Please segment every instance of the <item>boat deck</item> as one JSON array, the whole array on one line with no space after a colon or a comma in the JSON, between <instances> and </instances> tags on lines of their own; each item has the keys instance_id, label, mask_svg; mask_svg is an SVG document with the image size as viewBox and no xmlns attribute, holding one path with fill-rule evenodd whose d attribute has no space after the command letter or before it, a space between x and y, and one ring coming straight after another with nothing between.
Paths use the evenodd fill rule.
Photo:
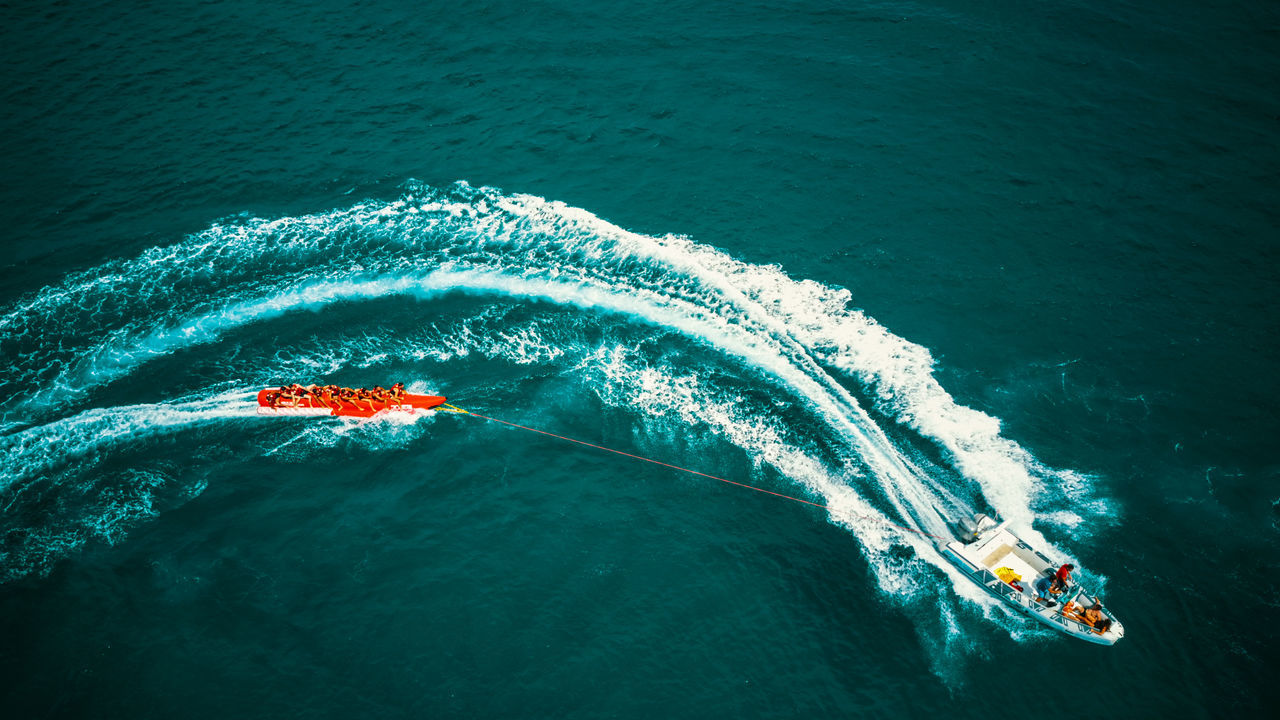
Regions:
<instances>
[{"instance_id":1,"label":"boat deck","mask_svg":"<svg viewBox=\"0 0 1280 720\"><path fill-rule=\"evenodd\" d=\"M946 545L944 554L971 578L990 593L1023 612L1067 634L1101 644L1111 645L1123 635L1123 627L1104 608L1103 616L1113 621L1112 630L1102 634L1078 619L1076 612L1097 602L1077 585L1067 591L1053 607L1036 601L1035 582L1056 572L1057 565L1002 526L982 535L978 541L969 544L953 542ZM1006 568L1019 576L1020 590L1000 578L998 571ZM1071 599L1075 601L1072 612L1064 615L1063 610Z\"/></svg>"}]
</instances>

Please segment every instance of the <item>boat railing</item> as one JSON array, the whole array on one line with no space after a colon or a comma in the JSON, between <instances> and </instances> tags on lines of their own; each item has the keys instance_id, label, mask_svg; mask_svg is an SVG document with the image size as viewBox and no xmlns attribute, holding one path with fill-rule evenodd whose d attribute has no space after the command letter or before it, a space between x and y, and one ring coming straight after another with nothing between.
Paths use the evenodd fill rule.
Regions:
<instances>
[{"instance_id":1,"label":"boat railing","mask_svg":"<svg viewBox=\"0 0 1280 720\"><path fill-rule=\"evenodd\" d=\"M1068 617L1060 611L1051 618L1067 628L1073 628L1078 632L1087 634L1102 635L1097 629L1083 622Z\"/></svg>"},{"instance_id":2,"label":"boat railing","mask_svg":"<svg viewBox=\"0 0 1280 720\"><path fill-rule=\"evenodd\" d=\"M1006 583L988 569L983 567L971 574L978 576L982 585L995 590L1006 597L1010 597L1021 595L1020 591Z\"/></svg>"},{"instance_id":3,"label":"boat railing","mask_svg":"<svg viewBox=\"0 0 1280 720\"><path fill-rule=\"evenodd\" d=\"M988 569L982 568L971 573L979 579L982 585L999 593L1006 598L1015 599L1023 605L1033 605L1025 600L1025 595L1002 580ZM1062 610L1068 602L1073 602L1082 594L1087 595L1082 587L1076 586L1067 598L1058 606L1056 611L1050 615L1050 619L1067 628L1082 633L1098 634L1095 628L1085 623L1063 614Z\"/></svg>"},{"instance_id":4,"label":"boat railing","mask_svg":"<svg viewBox=\"0 0 1280 720\"><path fill-rule=\"evenodd\" d=\"M1101 635L1095 628L1086 623L1063 614L1063 610L1068 603L1075 602L1082 596L1091 599L1083 587L1077 584L1072 586L1051 613L1039 612L1047 609L1001 579L987 568L967 563L975 569L966 571L971 576L981 585L1007 599L1034 610L1039 616L1062 626L1064 630L1076 634ZM1114 622L1114 617L1108 616Z\"/></svg>"},{"instance_id":5,"label":"boat railing","mask_svg":"<svg viewBox=\"0 0 1280 720\"><path fill-rule=\"evenodd\" d=\"M1057 612L1053 615L1053 619L1064 626L1069 628L1074 627L1077 632L1101 635L1096 628L1084 622L1064 614L1063 610L1069 603L1076 603L1079 607L1078 599L1083 595L1086 599L1090 597L1083 587L1076 585L1071 590L1068 597L1064 598L1063 602L1058 608Z\"/></svg>"}]
</instances>

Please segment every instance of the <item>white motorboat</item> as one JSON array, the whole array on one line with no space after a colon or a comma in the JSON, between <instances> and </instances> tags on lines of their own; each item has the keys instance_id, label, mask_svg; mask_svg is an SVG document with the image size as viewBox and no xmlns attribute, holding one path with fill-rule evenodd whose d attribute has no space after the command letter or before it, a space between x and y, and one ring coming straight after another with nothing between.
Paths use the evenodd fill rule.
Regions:
<instances>
[{"instance_id":1,"label":"white motorboat","mask_svg":"<svg viewBox=\"0 0 1280 720\"><path fill-rule=\"evenodd\" d=\"M1013 534L1004 523L999 524L985 515L979 515L961 527L962 540L938 545L941 553L970 579L996 598L1064 634L1102 645L1112 645L1124 635L1124 627L1096 596L1090 596L1080 584L1072 585L1048 602L1037 600L1036 584L1043 578L1053 578L1059 566ZM1101 616L1091 623L1085 611L1097 607Z\"/></svg>"}]
</instances>

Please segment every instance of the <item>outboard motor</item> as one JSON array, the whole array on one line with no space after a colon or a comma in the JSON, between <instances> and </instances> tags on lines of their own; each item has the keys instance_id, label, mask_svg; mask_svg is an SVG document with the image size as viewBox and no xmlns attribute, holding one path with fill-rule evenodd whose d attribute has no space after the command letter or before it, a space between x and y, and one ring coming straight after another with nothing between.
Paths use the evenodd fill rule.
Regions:
<instances>
[{"instance_id":1,"label":"outboard motor","mask_svg":"<svg viewBox=\"0 0 1280 720\"><path fill-rule=\"evenodd\" d=\"M980 513L971 518L965 518L960 521L956 528L956 533L959 539L965 543L973 543L981 533L986 530L996 526L997 524L994 520L985 514Z\"/></svg>"}]
</instances>

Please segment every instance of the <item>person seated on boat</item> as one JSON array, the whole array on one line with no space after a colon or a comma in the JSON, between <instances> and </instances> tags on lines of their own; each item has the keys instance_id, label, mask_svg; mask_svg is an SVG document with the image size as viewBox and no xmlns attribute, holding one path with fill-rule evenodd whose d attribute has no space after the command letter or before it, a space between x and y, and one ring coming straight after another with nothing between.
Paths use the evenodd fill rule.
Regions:
<instances>
[{"instance_id":1,"label":"person seated on boat","mask_svg":"<svg viewBox=\"0 0 1280 720\"><path fill-rule=\"evenodd\" d=\"M369 411L375 411L374 400L371 391L365 388L361 388L355 391L357 399L368 404Z\"/></svg>"},{"instance_id":2,"label":"person seated on boat","mask_svg":"<svg viewBox=\"0 0 1280 720\"><path fill-rule=\"evenodd\" d=\"M344 387L339 389L339 400L344 403L349 403L354 406L356 403L356 397L355 392L352 388Z\"/></svg>"},{"instance_id":3,"label":"person seated on boat","mask_svg":"<svg viewBox=\"0 0 1280 720\"><path fill-rule=\"evenodd\" d=\"M282 385L279 390L279 399L281 403L285 403L289 406L297 406L299 398L299 394L294 389L298 386L290 385L286 386Z\"/></svg>"},{"instance_id":4,"label":"person seated on boat","mask_svg":"<svg viewBox=\"0 0 1280 720\"><path fill-rule=\"evenodd\" d=\"M391 386L390 391L392 397L397 403L401 401L405 393L404 383L398 382Z\"/></svg>"},{"instance_id":5,"label":"person seated on boat","mask_svg":"<svg viewBox=\"0 0 1280 720\"><path fill-rule=\"evenodd\" d=\"M1096 598L1093 605L1081 612L1078 609L1083 606L1077 605L1075 612L1068 614L1065 608L1063 614L1091 627L1097 634L1105 634L1110 628L1113 621L1102 614L1102 605Z\"/></svg>"},{"instance_id":6,"label":"person seated on boat","mask_svg":"<svg viewBox=\"0 0 1280 720\"><path fill-rule=\"evenodd\" d=\"M384 388L375 385L371 393L373 400L380 404L389 405L390 403L390 395Z\"/></svg>"},{"instance_id":7,"label":"person seated on boat","mask_svg":"<svg viewBox=\"0 0 1280 720\"><path fill-rule=\"evenodd\" d=\"M1062 591L1055 591L1055 576L1052 574L1048 574L1035 582L1036 600L1043 603L1049 607L1054 607L1057 603L1051 596Z\"/></svg>"},{"instance_id":8,"label":"person seated on boat","mask_svg":"<svg viewBox=\"0 0 1280 720\"><path fill-rule=\"evenodd\" d=\"M1093 605L1086 609L1083 605L1072 602L1067 602L1062 609L1062 615L1093 628L1096 633L1103 634L1110 626L1112 621L1101 614L1101 603L1095 599ZM1087 601L1087 597L1082 596Z\"/></svg>"},{"instance_id":9,"label":"person seated on boat","mask_svg":"<svg viewBox=\"0 0 1280 720\"><path fill-rule=\"evenodd\" d=\"M1080 605L1072 601L1069 601L1062 607L1061 614L1066 617L1084 623L1084 616Z\"/></svg>"},{"instance_id":10,"label":"person seated on boat","mask_svg":"<svg viewBox=\"0 0 1280 720\"><path fill-rule=\"evenodd\" d=\"M1100 604L1095 604L1083 611L1082 621L1089 626L1096 628L1102 619L1101 608Z\"/></svg>"},{"instance_id":11,"label":"person seated on boat","mask_svg":"<svg viewBox=\"0 0 1280 720\"><path fill-rule=\"evenodd\" d=\"M326 407L332 408L336 408L336 401L331 392L329 385L324 386L315 386L314 393L320 403Z\"/></svg>"},{"instance_id":12,"label":"person seated on boat","mask_svg":"<svg viewBox=\"0 0 1280 720\"><path fill-rule=\"evenodd\" d=\"M340 408L342 403L341 388L338 386L330 384L325 386L325 392L330 399L332 404L332 407L336 409Z\"/></svg>"}]
</instances>

